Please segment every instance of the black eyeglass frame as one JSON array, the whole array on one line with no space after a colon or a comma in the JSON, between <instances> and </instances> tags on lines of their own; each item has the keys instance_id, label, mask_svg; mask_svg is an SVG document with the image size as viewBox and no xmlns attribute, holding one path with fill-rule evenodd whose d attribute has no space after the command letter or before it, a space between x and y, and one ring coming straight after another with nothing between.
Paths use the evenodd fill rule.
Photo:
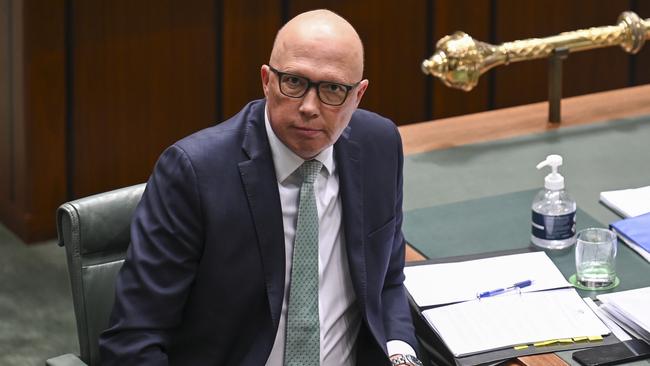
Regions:
<instances>
[{"instance_id":1,"label":"black eyeglass frame","mask_svg":"<svg viewBox=\"0 0 650 366\"><path fill-rule=\"evenodd\" d=\"M350 91L361 83L361 80L351 85L337 82L327 81L323 81L315 82L306 77L290 73L280 71L269 65L268 64L269 69L273 72L278 76L278 86L281 93L286 96L292 98L301 98L305 96L310 88L314 87L318 96L319 100L325 104L333 106L340 106L344 104ZM321 97L319 88L321 84L330 84L340 86L344 88L346 92L342 100L339 104L335 104L327 102ZM303 92L299 95L289 95L284 92L282 88L282 83L281 81L284 75L288 76L293 77L307 81L307 86Z\"/></svg>"}]
</instances>

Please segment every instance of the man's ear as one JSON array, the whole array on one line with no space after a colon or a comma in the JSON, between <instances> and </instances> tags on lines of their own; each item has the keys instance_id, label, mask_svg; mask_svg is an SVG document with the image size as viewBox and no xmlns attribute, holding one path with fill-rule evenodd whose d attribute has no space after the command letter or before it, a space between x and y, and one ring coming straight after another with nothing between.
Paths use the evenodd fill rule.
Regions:
<instances>
[{"instance_id":1,"label":"man's ear","mask_svg":"<svg viewBox=\"0 0 650 366\"><path fill-rule=\"evenodd\" d=\"M262 65L260 71L261 80L262 84L263 90L265 97L268 97L269 87L269 78L270 70L268 66L266 65Z\"/></svg>"},{"instance_id":2,"label":"man's ear","mask_svg":"<svg viewBox=\"0 0 650 366\"><path fill-rule=\"evenodd\" d=\"M358 106L361 101L363 96L369 85L369 80L367 79L363 79L359 84L356 89L354 94L356 98L356 105L358 108Z\"/></svg>"}]
</instances>

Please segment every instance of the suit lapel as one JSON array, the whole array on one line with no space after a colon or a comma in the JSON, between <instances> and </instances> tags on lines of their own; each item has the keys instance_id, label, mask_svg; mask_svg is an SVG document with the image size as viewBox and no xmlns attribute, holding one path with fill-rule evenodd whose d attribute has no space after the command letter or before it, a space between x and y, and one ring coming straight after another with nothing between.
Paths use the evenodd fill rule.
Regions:
<instances>
[{"instance_id":1,"label":"suit lapel","mask_svg":"<svg viewBox=\"0 0 650 366\"><path fill-rule=\"evenodd\" d=\"M250 159L239 163L239 169L244 188L247 194L248 204L252 214L260 251L266 283L271 316L275 329L278 325L282 303L284 287L285 261L284 235L283 230L282 213L275 172L265 127L264 116L264 103L259 103L256 111L251 111L246 122L246 130L242 147Z\"/></svg>"},{"instance_id":2,"label":"suit lapel","mask_svg":"<svg viewBox=\"0 0 650 366\"><path fill-rule=\"evenodd\" d=\"M364 225L363 218L363 187L362 183L363 167L361 153L358 143L350 139L351 126L348 126L335 145L335 156L339 171L340 191L343 213L343 223L349 267L352 281L362 313L365 315L367 293L366 288L366 266L363 229Z\"/></svg>"}]
</instances>

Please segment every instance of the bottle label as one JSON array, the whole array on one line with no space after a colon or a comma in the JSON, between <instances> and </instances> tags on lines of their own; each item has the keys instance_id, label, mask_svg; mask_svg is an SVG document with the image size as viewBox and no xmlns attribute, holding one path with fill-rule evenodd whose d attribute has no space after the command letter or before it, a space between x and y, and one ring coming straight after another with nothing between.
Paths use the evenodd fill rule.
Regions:
<instances>
[{"instance_id":1,"label":"bottle label","mask_svg":"<svg viewBox=\"0 0 650 366\"><path fill-rule=\"evenodd\" d=\"M548 240L562 240L570 238L576 234L575 217L575 212L563 215L544 215L534 211L532 211L532 234L539 239Z\"/></svg>"}]
</instances>

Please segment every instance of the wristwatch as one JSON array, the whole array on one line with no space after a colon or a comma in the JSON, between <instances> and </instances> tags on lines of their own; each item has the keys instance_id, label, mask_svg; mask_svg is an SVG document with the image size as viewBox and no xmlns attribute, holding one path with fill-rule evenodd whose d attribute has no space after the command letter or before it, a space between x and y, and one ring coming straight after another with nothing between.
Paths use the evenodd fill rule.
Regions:
<instances>
[{"instance_id":1,"label":"wristwatch","mask_svg":"<svg viewBox=\"0 0 650 366\"><path fill-rule=\"evenodd\" d=\"M394 366L423 366L423 363L417 358L416 357L409 354L395 354L390 356L391 365Z\"/></svg>"}]
</instances>

